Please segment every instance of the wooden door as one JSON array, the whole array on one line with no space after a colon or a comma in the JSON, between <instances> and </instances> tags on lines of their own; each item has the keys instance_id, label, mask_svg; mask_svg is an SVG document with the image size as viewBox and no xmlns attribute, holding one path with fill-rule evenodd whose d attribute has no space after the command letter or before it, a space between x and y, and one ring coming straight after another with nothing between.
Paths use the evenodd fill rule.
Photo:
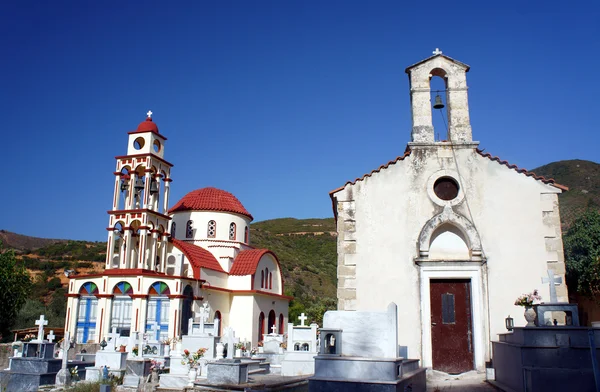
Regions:
<instances>
[{"instance_id":1,"label":"wooden door","mask_svg":"<svg viewBox=\"0 0 600 392\"><path fill-rule=\"evenodd\" d=\"M469 279L430 280L432 347L432 355L433 369L453 374L462 373L474 369L471 308L471 287Z\"/></svg>"}]
</instances>

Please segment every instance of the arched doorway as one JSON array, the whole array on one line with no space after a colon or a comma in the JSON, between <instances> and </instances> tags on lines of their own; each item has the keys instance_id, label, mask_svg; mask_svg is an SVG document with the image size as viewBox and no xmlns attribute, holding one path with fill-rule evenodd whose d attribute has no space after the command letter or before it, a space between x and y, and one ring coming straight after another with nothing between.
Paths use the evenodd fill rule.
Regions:
<instances>
[{"instance_id":1,"label":"arched doorway","mask_svg":"<svg viewBox=\"0 0 600 392\"><path fill-rule=\"evenodd\" d=\"M76 341L79 343L86 343L89 341L94 341L96 333L97 310L98 306L98 300L96 296L99 292L96 284L92 282L86 282L81 288L79 292L80 296L76 328Z\"/></svg>"},{"instance_id":2,"label":"arched doorway","mask_svg":"<svg viewBox=\"0 0 600 392\"><path fill-rule=\"evenodd\" d=\"M189 319L193 317L192 307L193 303L193 288L189 285L187 285L184 290L182 294L186 297L183 300L180 325L181 327L181 335L188 335Z\"/></svg>"},{"instance_id":3,"label":"arched doorway","mask_svg":"<svg viewBox=\"0 0 600 392\"><path fill-rule=\"evenodd\" d=\"M265 316L263 312L261 312L259 316L258 323L258 341L263 341L264 330L264 326Z\"/></svg>"},{"instance_id":4,"label":"arched doorway","mask_svg":"<svg viewBox=\"0 0 600 392\"><path fill-rule=\"evenodd\" d=\"M275 310L271 310L269 314L268 321L268 326L267 333L269 334L273 332L273 326L277 327L276 324L276 315L274 311Z\"/></svg>"},{"instance_id":5,"label":"arched doorway","mask_svg":"<svg viewBox=\"0 0 600 392\"><path fill-rule=\"evenodd\" d=\"M279 324L278 333L280 334L284 334L284 318L283 314L280 314L279 319Z\"/></svg>"},{"instance_id":6,"label":"arched doorway","mask_svg":"<svg viewBox=\"0 0 600 392\"><path fill-rule=\"evenodd\" d=\"M170 300L167 295L170 295L170 290L167 284L163 282L156 282L150 287L147 308L147 315L145 332L150 334L150 340L161 340L168 337ZM158 328L154 334L152 331L154 323L156 323Z\"/></svg>"}]
</instances>

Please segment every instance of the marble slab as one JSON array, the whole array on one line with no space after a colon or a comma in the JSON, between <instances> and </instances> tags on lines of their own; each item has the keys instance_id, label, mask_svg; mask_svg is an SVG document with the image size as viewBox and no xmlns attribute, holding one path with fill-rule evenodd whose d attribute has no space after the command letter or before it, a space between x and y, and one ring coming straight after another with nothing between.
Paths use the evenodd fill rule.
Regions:
<instances>
[{"instance_id":1,"label":"marble slab","mask_svg":"<svg viewBox=\"0 0 600 392\"><path fill-rule=\"evenodd\" d=\"M127 357L127 352L99 351L98 351L95 358L95 367L100 368L104 366L107 366L109 370L125 370L127 366L126 367Z\"/></svg>"},{"instance_id":2,"label":"marble slab","mask_svg":"<svg viewBox=\"0 0 600 392\"><path fill-rule=\"evenodd\" d=\"M378 358L398 358L398 341L397 334L398 330L397 305L392 302L384 312L364 311L327 311L324 316L323 321L323 328L336 329L342 329L342 356L348 356Z\"/></svg>"},{"instance_id":3,"label":"marble slab","mask_svg":"<svg viewBox=\"0 0 600 392\"><path fill-rule=\"evenodd\" d=\"M208 382L212 384L240 384L248 382L248 363L242 363L238 360L220 360L208 363Z\"/></svg>"}]
</instances>

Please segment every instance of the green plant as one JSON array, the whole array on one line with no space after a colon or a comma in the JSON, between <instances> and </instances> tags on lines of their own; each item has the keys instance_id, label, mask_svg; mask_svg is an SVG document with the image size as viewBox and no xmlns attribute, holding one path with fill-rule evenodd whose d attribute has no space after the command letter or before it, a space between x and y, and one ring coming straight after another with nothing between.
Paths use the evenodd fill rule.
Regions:
<instances>
[{"instance_id":1,"label":"green plant","mask_svg":"<svg viewBox=\"0 0 600 392\"><path fill-rule=\"evenodd\" d=\"M24 263L17 261L13 250L5 250L0 242L0 313L3 317L0 317L0 334L6 337L10 337L10 330L16 319L18 311L24 304L31 289L31 280L29 274L25 268Z\"/></svg>"},{"instance_id":2,"label":"green plant","mask_svg":"<svg viewBox=\"0 0 600 392\"><path fill-rule=\"evenodd\" d=\"M588 209L585 213L575 220L567 232L564 237L564 246L566 263L567 283L570 289L576 289L577 292L592 298L598 297L600 293L600 212L593 209Z\"/></svg>"}]
</instances>

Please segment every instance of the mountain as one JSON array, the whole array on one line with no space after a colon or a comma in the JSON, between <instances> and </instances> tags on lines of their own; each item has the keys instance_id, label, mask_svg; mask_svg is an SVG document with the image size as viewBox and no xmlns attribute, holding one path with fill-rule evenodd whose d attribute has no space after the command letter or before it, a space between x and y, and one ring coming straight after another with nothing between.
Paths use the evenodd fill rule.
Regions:
<instances>
[{"instance_id":1,"label":"mountain","mask_svg":"<svg viewBox=\"0 0 600 392\"><path fill-rule=\"evenodd\" d=\"M593 208L600 209L600 164L591 161L581 160L565 160L548 164L532 170L535 174L554 179L558 183L569 187L569 191L562 193L559 198L561 217L563 229L568 228L575 219L588 208Z\"/></svg>"}]
</instances>

